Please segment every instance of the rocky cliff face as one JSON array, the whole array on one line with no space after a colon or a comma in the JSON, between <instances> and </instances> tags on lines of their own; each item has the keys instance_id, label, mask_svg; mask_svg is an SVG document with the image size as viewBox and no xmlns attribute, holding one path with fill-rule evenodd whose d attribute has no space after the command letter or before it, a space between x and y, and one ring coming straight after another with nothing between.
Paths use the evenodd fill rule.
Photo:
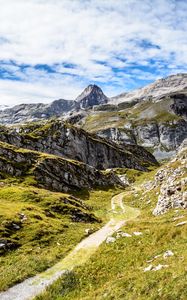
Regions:
<instances>
[{"instance_id":1,"label":"rocky cliff face","mask_svg":"<svg viewBox=\"0 0 187 300\"><path fill-rule=\"evenodd\" d=\"M2 179L7 174L14 177L22 179L28 176L33 176L36 185L45 188L60 192L65 191L65 192L84 188L90 188L96 186L100 186L117 185L115 184L123 185L119 178L111 172L104 173L90 166L83 163L72 160L68 160L61 157L41 153L16 147L5 143L0 142L0 165L1 175Z\"/></svg>"},{"instance_id":2,"label":"rocky cliff face","mask_svg":"<svg viewBox=\"0 0 187 300\"><path fill-rule=\"evenodd\" d=\"M95 135L86 133L86 132L71 125L60 121L52 121L42 125L38 124L29 126L24 126L10 129L3 127L1 128L0 139L1 141L15 145L19 147L52 154L72 159L83 162L98 169L104 169L118 167L124 167L145 170L148 165L157 163L154 157L145 150L141 153L137 152L135 146L133 149L133 153L129 148L121 147L116 144L100 138Z\"/></svg>"},{"instance_id":3,"label":"rocky cliff face","mask_svg":"<svg viewBox=\"0 0 187 300\"><path fill-rule=\"evenodd\" d=\"M103 130L98 131L98 135L104 138L107 138L115 141L122 145L123 143L134 144L138 144L148 149L150 149L154 156L159 159L163 159L168 158L172 156L176 153L176 150L187 136L187 122L181 119L181 120L172 121L164 122L156 122L156 121L149 123L141 124L134 127L128 129L118 128L110 128Z\"/></svg>"}]
</instances>

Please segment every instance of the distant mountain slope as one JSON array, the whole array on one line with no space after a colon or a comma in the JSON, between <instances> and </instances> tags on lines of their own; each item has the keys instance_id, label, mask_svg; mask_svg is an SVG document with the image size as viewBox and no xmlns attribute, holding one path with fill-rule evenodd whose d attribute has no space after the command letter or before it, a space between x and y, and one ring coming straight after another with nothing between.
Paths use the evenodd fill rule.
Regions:
<instances>
[{"instance_id":1,"label":"distant mountain slope","mask_svg":"<svg viewBox=\"0 0 187 300\"><path fill-rule=\"evenodd\" d=\"M187 74L185 73L180 73L178 74L169 76L165 78L161 79L158 80L151 84L147 86L133 91L128 93L123 93L115 97L110 98L110 102L113 103L117 104L126 101L132 101L138 99L139 101L142 100L147 100L148 98L152 98L156 100L165 95L182 91L186 89L187 89Z\"/></svg>"},{"instance_id":2,"label":"distant mountain slope","mask_svg":"<svg viewBox=\"0 0 187 300\"><path fill-rule=\"evenodd\" d=\"M99 136L113 140L121 144L126 143L133 144L137 144L147 148L152 152L157 159L162 159L170 157L175 154L177 149L187 136L187 90L183 90L182 92L171 93L156 99L152 99L150 98L138 101L139 100L132 100L132 102L123 102L116 105L111 105L99 106L88 114L77 123L86 130L92 132L97 133Z\"/></svg>"},{"instance_id":3,"label":"distant mountain slope","mask_svg":"<svg viewBox=\"0 0 187 300\"><path fill-rule=\"evenodd\" d=\"M130 107L144 100L154 99L152 100L156 101L164 96L169 95L173 93L182 93L187 90L187 74L176 74L178 75L173 75L166 78L157 80L156 82L149 85L145 87L128 93L124 93L115 97L109 98L105 95L101 89L96 85L90 85L74 100L68 100L62 99L56 100L48 104L39 103L31 104L25 104L17 105L13 107L9 108L3 107L2 109L0 106L0 124L12 124L29 122L34 121L38 121L44 119L49 119L53 117L59 117L64 118L73 115L78 113L76 112L82 113L86 110L88 111L94 109L100 108L106 110L115 110L117 104L119 109Z\"/></svg>"},{"instance_id":4,"label":"distant mountain slope","mask_svg":"<svg viewBox=\"0 0 187 300\"><path fill-rule=\"evenodd\" d=\"M162 159L170 157L175 154L177 149L181 143L187 136L187 74L180 73L159 80L145 87L129 93L124 93L116 97L111 98L107 98L99 87L95 85L90 85L74 100L56 100L49 104L26 104L18 105L14 107L0 110L0 124L15 124L19 123L23 124L29 122L58 118L79 126L102 137L112 140L120 144L124 148L126 143L139 145L148 148L158 159Z\"/></svg>"},{"instance_id":5,"label":"distant mountain slope","mask_svg":"<svg viewBox=\"0 0 187 300\"><path fill-rule=\"evenodd\" d=\"M44 119L49 119L53 117L62 117L72 112L76 112L82 110L89 109L96 105L101 105L107 103L108 99L99 87L95 85L89 85L82 93L81 95L76 98L76 100L66 100L62 99L56 100L48 104L40 103L25 104L17 105L13 107L9 108L3 107L2 110L0 106L0 124L12 124L30 122L36 121Z\"/></svg>"},{"instance_id":6,"label":"distant mountain slope","mask_svg":"<svg viewBox=\"0 0 187 300\"><path fill-rule=\"evenodd\" d=\"M11 124L29 122L45 119L48 119L54 117L59 117L66 113L67 113L72 110L76 111L77 108L78 110L78 105L75 101L71 100L70 100L58 99L60 100L56 100L49 104L38 103L17 105L13 107L5 109L0 111L0 120L1 124Z\"/></svg>"}]
</instances>

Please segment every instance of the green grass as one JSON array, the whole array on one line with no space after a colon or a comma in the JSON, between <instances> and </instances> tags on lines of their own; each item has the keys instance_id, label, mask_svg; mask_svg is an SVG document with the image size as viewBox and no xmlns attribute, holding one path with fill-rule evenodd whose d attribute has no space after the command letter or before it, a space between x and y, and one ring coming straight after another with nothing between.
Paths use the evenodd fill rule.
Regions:
<instances>
[{"instance_id":1,"label":"green grass","mask_svg":"<svg viewBox=\"0 0 187 300\"><path fill-rule=\"evenodd\" d=\"M5 290L9 287L35 274L40 272L53 265L67 255L75 246L80 240L86 236L85 229L90 228L96 230L102 226L100 218L102 210L115 192L115 189L108 189L101 191L84 191L77 193L76 197L66 194L52 192L44 189L40 189L29 185L32 181L32 178L28 177L28 181L21 183L14 178L9 178L4 180L0 189L0 235L2 240L6 240L13 244L15 249L3 252L0 261L0 267L1 277L0 290ZM12 229L12 223L21 226L19 230ZM19 214L25 214L26 220L22 221ZM78 223L75 218L77 215L80 219Z\"/></svg>"},{"instance_id":2,"label":"green grass","mask_svg":"<svg viewBox=\"0 0 187 300\"><path fill-rule=\"evenodd\" d=\"M103 243L96 253L93 255L85 265L77 267L72 271L64 275L58 280L41 295L35 299L39 300L91 300L89 299L101 300L105 299L110 300L114 299L133 300L155 300L159 299L166 300L185 300L187 293L187 253L186 249L187 237L187 225L176 227L176 224L187 219L187 211L180 209L174 209L163 215L156 217L151 214L157 202L159 187L150 190L143 186L144 183L154 178L155 170L148 174L146 173L138 176L136 181L132 187L127 189L124 196L124 203L130 206L139 208L142 214L136 219L127 223L121 230L132 235L134 231L141 231L142 235L128 238L122 237L110 244ZM149 264L156 266L160 264L169 266L158 271L143 272ZM175 255L164 259L162 254L168 250L172 250ZM183 219L175 220L175 217L184 215ZM153 258L157 255L161 255L157 258ZM153 262L148 261L153 259Z\"/></svg>"},{"instance_id":3,"label":"green grass","mask_svg":"<svg viewBox=\"0 0 187 300\"><path fill-rule=\"evenodd\" d=\"M85 199L86 199L85 203L91 207L94 212L95 216L102 220L103 224L107 222L110 218L111 202L111 198L122 191L124 190L120 188L113 188L107 187L103 189L102 190L98 188L92 191L90 196L87 195L86 191L74 192L73 194L78 197Z\"/></svg>"}]
</instances>

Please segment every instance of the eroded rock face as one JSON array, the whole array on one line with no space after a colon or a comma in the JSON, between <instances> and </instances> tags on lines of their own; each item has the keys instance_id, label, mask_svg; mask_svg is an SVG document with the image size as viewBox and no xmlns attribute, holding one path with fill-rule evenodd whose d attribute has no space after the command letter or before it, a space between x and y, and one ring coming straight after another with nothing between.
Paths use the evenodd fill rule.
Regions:
<instances>
[{"instance_id":1,"label":"eroded rock face","mask_svg":"<svg viewBox=\"0 0 187 300\"><path fill-rule=\"evenodd\" d=\"M156 186L160 185L160 193L158 199L157 205L153 212L154 215L158 215L164 213L171 208L183 208L183 209L187 208L187 193L186 189L187 183L187 175L186 171L187 161L187 143L185 142L179 151L175 159L171 161L171 163L167 164L169 165L158 171L155 177L155 182Z\"/></svg>"},{"instance_id":2,"label":"eroded rock face","mask_svg":"<svg viewBox=\"0 0 187 300\"><path fill-rule=\"evenodd\" d=\"M33 175L35 179L38 186L57 191L69 191L84 188L90 188L94 186L100 186L117 185L115 184L123 185L122 181L112 172L108 172L106 174L90 166L80 162L64 159L60 157L40 153L15 147L4 143L0 143L0 168L1 172L17 177L23 176L27 176L27 174Z\"/></svg>"},{"instance_id":3,"label":"eroded rock face","mask_svg":"<svg viewBox=\"0 0 187 300\"><path fill-rule=\"evenodd\" d=\"M2 129L0 136L0 140L17 146L18 147L29 149L52 154L84 162L85 163L98 169L104 169L118 167L123 167L146 170L145 165L157 164L155 158L145 150L143 150L136 155L135 151L125 147L124 145L120 146L116 144L102 139L95 135L88 134L83 130L77 128L59 121L51 122L33 129L27 127L10 130L8 129Z\"/></svg>"},{"instance_id":4,"label":"eroded rock face","mask_svg":"<svg viewBox=\"0 0 187 300\"><path fill-rule=\"evenodd\" d=\"M100 130L98 133L99 136L112 140L120 144L123 143L138 145L144 147L153 151L153 154L158 160L168 158L175 155L178 148L183 141L187 136L187 121L183 120L173 120L175 121L161 122L156 122L156 121L144 124L139 125L131 127L130 125L128 129L114 128L109 128L105 130Z\"/></svg>"},{"instance_id":5,"label":"eroded rock face","mask_svg":"<svg viewBox=\"0 0 187 300\"><path fill-rule=\"evenodd\" d=\"M132 131L130 130L126 130L119 128L115 128L109 128L98 131L97 134L101 137L117 142L122 143L132 144L136 144L136 140L134 135Z\"/></svg>"}]
</instances>

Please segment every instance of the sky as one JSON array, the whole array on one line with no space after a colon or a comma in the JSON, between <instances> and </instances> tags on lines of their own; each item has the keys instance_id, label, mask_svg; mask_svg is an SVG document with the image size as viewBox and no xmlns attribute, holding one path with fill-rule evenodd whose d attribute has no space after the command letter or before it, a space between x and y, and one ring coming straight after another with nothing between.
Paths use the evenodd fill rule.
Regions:
<instances>
[{"instance_id":1,"label":"sky","mask_svg":"<svg viewBox=\"0 0 187 300\"><path fill-rule=\"evenodd\" d=\"M113 96L148 84L159 78L178 73L187 71L187 0L181 0L42 0L0 0L0 105L15 105L20 103L49 102L55 99L75 99L88 84L96 84L100 86L107 96Z\"/></svg>"}]
</instances>

